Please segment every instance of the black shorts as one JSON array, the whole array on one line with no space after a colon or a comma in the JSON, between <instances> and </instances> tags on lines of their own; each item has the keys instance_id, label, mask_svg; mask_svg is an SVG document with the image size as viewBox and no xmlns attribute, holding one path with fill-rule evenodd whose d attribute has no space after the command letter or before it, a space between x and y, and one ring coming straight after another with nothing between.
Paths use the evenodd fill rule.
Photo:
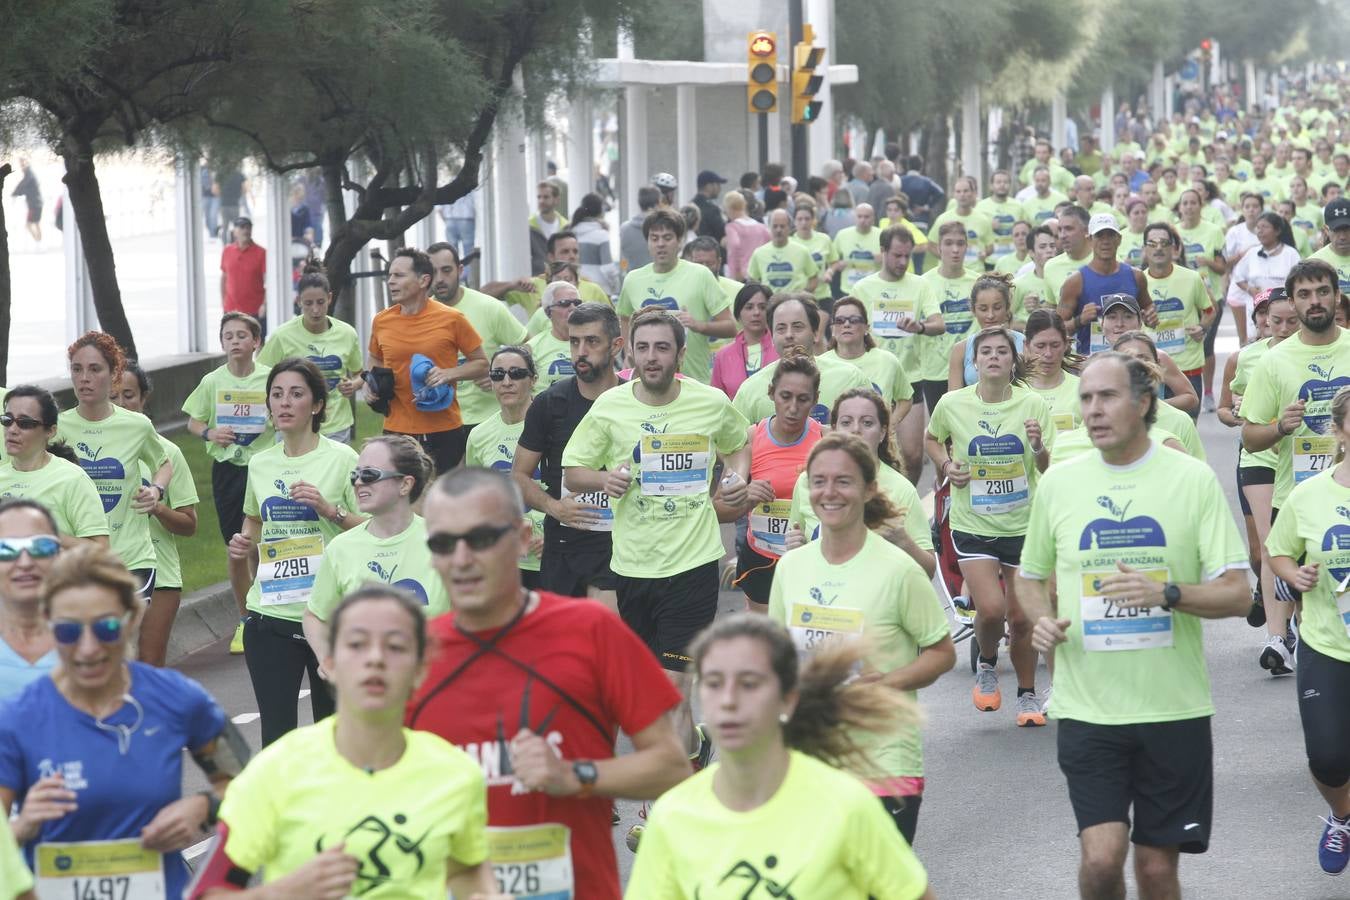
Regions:
<instances>
[{"instance_id":1,"label":"black shorts","mask_svg":"<svg viewBox=\"0 0 1350 900\"><path fill-rule=\"evenodd\" d=\"M938 402L948 389L948 383L944 380L925 380L911 383L915 396L922 396L930 417Z\"/></svg>"},{"instance_id":2,"label":"black shorts","mask_svg":"<svg viewBox=\"0 0 1350 900\"><path fill-rule=\"evenodd\" d=\"M777 560L761 555L745 543L738 546L738 553L735 586L744 592L751 601L767 605Z\"/></svg>"},{"instance_id":3,"label":"black shorts","mask_svg":"<svg viewBox=\"0 0 1350 900\"><path fill-rule=\"evenodd\" d=\"M440 475L458 466L464 457L467 438L467 429L463 426L446 431L422 434L409 434L417 441L432 460L434 464L436 474ZM385 430L384 434L394 434L399 433Z\"/></svg>"},{"instance_id":4,"label":"black shorts","mask_svg":"<svg viewBox=\"0 0 1350 900\"><path fill-rule=\"evenodd\" d=\"M1015 567L1020 566L1020 557L1026 536L983 536L951 529L952 544L959 560L993 559L1004 565Z\"/></svg>"},{"instance_id":5,"label":"black shorts","mask_svg":"<svg viewBox=\"0 0 1350 900\"><path fill-rule=\"evenodd\" d=\"M922 795L912 795L903 797L889 796L881 796L881 801L887 812L891 817L907 844L913 846L917 829L917 820L922 799Z\"/></svg>"},{"instance_id":6,"label":"black shorts","mask_svg":"<svg viewBox=\"0 0 1350 900\"><path fill-rule=\"evenodd\" d=\"M650 648L662 666L669 671L685 671L690 661L686 651L698 633L713 622L717 610L719 589L719 562L714 561L672 576L660 578L636 578L617 575L617 598L621 618Z\"/></svg>"},{"instance_id":7,"label":"black shorts","mask_svg":"<svg viewBox=\"0 0 1350 900\"><path fill-rule=\"evenodd\" d=\"M598 549L584 550L570 544L546 542L541 558L540 581L541 589L569 597L585 597L589 588L600 590L615 590L617 577L610 568L611 551L608 545Z\"/></svg>"},{"instance_id":8,"label":"black shorts","mask_svg":"<svg viewBox=\"0 0 1350 900\"><path fill-rule=\"evenodd\" d=\"M1285 602L1302 603L1302 592L1295 588L1289 583L1277 575L1273 576L1276 599ZM1271 523L1273 526L1278 517L1280 510L1272 506L1271 515ZM1297 562L1303 564L1305 557L1300 556Z\"/></svg>"},{"instance_id":9,"label":"black shorts","mask_svg":"<svg viewBox=\"0 0 1350 900\"><path fill-rule=\"evenodd\" d=\"M1273 469L1263 466L1239 466L1237 472L1238 496L1241 510L1244 516L1253 515L1249 503L1242 488L1247 486L1274 485L1275 473Z\"/></svg>"},{"instance_id":10,"label":"black shorts","mask_svg":"<svg viewBox=\"0 0 1350 900\"><path fill-rule=\"evenodd\" d=\"M1070 799L1080 833L1089 827L1112 822L1131 823L1131 806L1133 810L1132 843L1155 847L1176 847L1183 853L1203 853L1207 849L1212 821L1213 795L1213 755L1210 717L1167 722L1126 725L1098 725L1064 718L1058 721L1058 763L1067 780Z\"/></svg>"},{"instance_id":11,"label":"black shorts","mask_svg":"<svg viewBox=\"0 0 1350 900\"><path fill-rule=\"evenodd\" d=\"M222 539L227 545L235 534L242 532L243 520L243 505L247 482L247 466L214 460L211 469L212 495L217 515L219 528Z\"/></svg>"}]
</instances>

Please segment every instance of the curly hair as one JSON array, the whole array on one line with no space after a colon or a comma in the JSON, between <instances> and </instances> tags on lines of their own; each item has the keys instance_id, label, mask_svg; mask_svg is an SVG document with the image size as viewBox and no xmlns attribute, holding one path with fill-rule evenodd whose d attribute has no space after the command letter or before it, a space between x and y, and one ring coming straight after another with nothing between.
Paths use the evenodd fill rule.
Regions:
<instances>
[{"instance_id":1,"label":"curly hair","mask_svg":"<svg viewBox=\"0 0 1350 900\"><path fill-rule=\"evenodd\" d=\"M72 359L76 352L85 347L92 347L97 350L104 359L110 369L112 381L116 381L121 377L127 358L125 352L112 336L104 332L91 330L75 340L67 349L68 360Z\"/></svg>"}]
</instances>

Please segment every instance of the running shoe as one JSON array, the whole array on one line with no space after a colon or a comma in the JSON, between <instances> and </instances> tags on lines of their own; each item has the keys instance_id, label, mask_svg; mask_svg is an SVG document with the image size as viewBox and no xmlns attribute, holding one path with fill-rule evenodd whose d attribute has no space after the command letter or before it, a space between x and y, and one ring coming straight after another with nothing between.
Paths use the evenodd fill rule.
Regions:
<instances>
[{"instance_id":1,"label":"running shoe","mask_svg":"<svg viewBox=\"0 0 1350 900\"><path fill-rule=\"evenodd\" d=\"M1326 825L1319 844L1319 862L1323 871L1331 875L1339 875L1345 870L1350 859L1350 816L1338 817L1329 812L1327 817L1321 819Z\"/></svg>"},{"instance_id":2,"label":"running shoe","mask_svg":"<svg viewBox=\"0 0 1350 900\"><path fill-rule=\"evenodd\" d=\"M1216 403L1212 393L1205 393L1203 397L1203 411L1212 413L1216 411Z\"/></svg>"},{"instance_id":3,"label":"running shoe","mask_svg":"<svg viewBox=\"0 0 1350 900\"><path fill-rule=\"evenodd\" d=\"M1283 638L1276 636L1270 636L1259 655L1259 663L1262 668L1268 670L1272 676L1280 676L1293 674L1293 664L1292 657Z\"/></svg>"},{"instance_id":4,"label":"running shoe","mask_svg":"<svg viewBox=\"0 0 1350 900\"><path fill-rule=\"evenodd\" d=\"M975 610L972 602L969 597L962 595L952 597L953 612L955 617L958 621L968 625L973 625L975 617Z\"/></svg>"},{"instance_id":5,"label":"running shoe","mask_svg":"<svg viewBox=\"0 0 1350 900\"><path fill-rule=\"evenodd\" d=\"M1266 614L1263 601L1262 593L1259 587L1252 591L1252 604L1246 616L1246 620L1249 625L1254 628L1259 628L1264 627L1266 620Z\"/></svg>"},{"instance_id":6,"label":"running shoe","mask_svg":"<svg viewBox=\"0 0 1350 900\"><path fill-rule=\"evenodd\" d=\"M626 835L625 841L626 845L631 852L637 852L641 837L645 830L645 824L643 824L648 816L649 803L645 800L641 805L638 814L640 822L630 827Z\"/></svg>"},{"instance_id":7,"label":"running shoe","mask_svg":"<svg viewBox=\"0 0 1350 900\"><path fill-rule=\"evenodd\" d=\"M1296 656L1299 643L1299 629L1297 620L1297 616L1291 616L1286 632L1285 643L1292 659Z\"/></svg>"},{"instance_id":8,"label":"running shoe","mask_svg":"<svg viewBox=\"0 0 1350 900\"><path fill-rule=\"evenodd\" d=\"M1046 720L1042 700L1035 692L1020 695L1017 699L1017 712L1016 723L1018 727L1031 727L1046 726Z\"/></svg>"},{"instance_id":9,"label":"running shoe","mask_svg":"<svg viewBox=\"0 0 1350 900\"><path fill-rule=\"evenodd\" d=\"M972 697L975 707L981 711L997 711L1001 705L1001 693L998 682L998 677L993 666L980 662L974 677L974 685L972 691Z\"/></svg>"},{"instance_id":10,"label":"running shoe","mask_svg":"<svg viewBox=\"0 0 1350 900\"><path fill-rule=\"evenodd\" d=\"M711 763L713 752L713 745L707 734L707 728L705 724L699 723L695 725L695 730L699 740L698 750L689 756L690 763L695 773L707 767Z\"/></svg>"},{"instance_id":11,"label":"running shoe","mask_svg":"<svg viewBox=\"0 0 1350 900\"><path fill-rule=\"evenodd\" d=\"M242 619L238 624L230 643L229 649L229 653L233 655L240 655L244 653L244 623Z\"/></svg>"}]
</instances>

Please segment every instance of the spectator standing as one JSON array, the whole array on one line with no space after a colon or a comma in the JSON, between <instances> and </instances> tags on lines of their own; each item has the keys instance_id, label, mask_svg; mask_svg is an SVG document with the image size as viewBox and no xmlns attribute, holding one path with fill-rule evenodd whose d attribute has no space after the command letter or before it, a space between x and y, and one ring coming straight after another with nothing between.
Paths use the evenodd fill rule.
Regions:
<instances>
[{"instance_id":1,"label":"spectator standing","mask_svg":"<svg viewBox=\"0 0 1350 900\"><path fill-rule=\"evenodd\" d=\"M20 158L19 163L22 175L11 196L25 199L27 209L26 218L26 227L35 242L41 244L41 229L40 222L43 205L43 200L39 184L28 159Z\"/></svg>"},{"instance_id":2,"label":"spectator standing","mask_svg":"<svg viewBox=\"0 0 1350 900\"><path fill-rule=\"evenodd\" d=\"M727 259L727 270L730 277L738 281L744 281L751 256L756 248L771 241L771 232L765 224L752 218L749 213L750 196L743 190L729 192L724 201L727 217L725 243Z\"/></svg>"},{"instance_id":3,"label":"spectator standing","mask_svg":"<svg viewBox=\"0 0 1350 900\"><path fill-rule=\"evenodd\" d=\"M242 312L259 320L264 340L267 332L265 301L266 249L252 240L252 221L245 217L238 217L233 222L232 242L224 248L220 259L222 312Z\"/></svg>"},{"instance_id":4,"label":"spectator standing","mask_svg":"<svg viewBox=\"0 0 1350 900\"><path fill-rule=\"evenodd\" d=\"M703 170L697 176L697 191L691 202L700 209L700 222L697 232L698 236L709 236L720 242L725 236L725 222L717 200L721 192L721 186L727 180L711 170Z\"/></svg>"},{"instance_id":5,"label":"spectator standing","mask_svg":"<svg viewBox=\"0 0 1350 900\"><path fill-rule=\"evenodd\" d=\"M613 260L609 233L604 221L604 202L598 193L589 193L583 196L572 217L572 229L578 241L580 271L581 276L599 285L607 296L612 298L618 295L620 285L618 266Z\"/></svg>"},{"instance_id":6,"label":"spectator standing","mask_svg":"<svg viewBox=\"0 0 1350 900\"><path fill-rule=\"evenodd\" d=\"M654 186L644 186L637 191L638 212L629 220L620 226L620 263L621 277L634 270L650 263L650 256L645 238L642 232L642 224L646 217L659 203L660 193Z\"/></svg>"}]
</instances>

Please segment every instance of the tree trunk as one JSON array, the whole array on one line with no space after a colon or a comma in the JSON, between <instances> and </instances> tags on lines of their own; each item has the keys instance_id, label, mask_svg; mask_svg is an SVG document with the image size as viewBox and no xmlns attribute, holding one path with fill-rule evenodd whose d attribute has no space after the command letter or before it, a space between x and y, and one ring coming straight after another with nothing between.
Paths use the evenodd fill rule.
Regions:
<instances>
[{"instance_id":1,"label":"tree trunk","mask_svg":"<svg viewBox=\"0 0 1350 900\"><path fill-rule=\"evenodd\" d=\"M342 185L343 167L339 163L320 167L325 186L326 208L330 230L330 244L324 256L324 266L334 298L333 315L350 324L355 324L355 283L351 276L351 264L362 244L356 244L351 238Z\"/></svg>"},{"instance_id":2,"label":"tree trunk","mask_svg":"<svg viewBox=\"0 0 1350 900\"><path fill-rule=\"evenodd\" d=\"M948 122L946 116L936 116L922 132L922 153L926 169L924 173L946 189L950 190L948 183Z\"/></svg>"},{"instance_id":3,"label":"tree trunk","mask_svg":"<svg viewBox=\"0 0 1350 900\"><path fill-rule=\"evenodd\" d=\"M5 217L4 205L0 202L0 385L9 380L7 371L11 321L11 278L9 258L8 236ZM12 167L7 163L0 166L0 196L3 196L4 182L12 172Z\"/></svg>"},{"instance_id":4,"label":"tree trunk","mask_svg":"<svg viewBox=\"0 0 1350 900\"><path fill-rule=\"evenodd\" d=\"M71 212L79 229L100 328L119 343L129 358L136 359L138 354L124 308L117 278L115 260L107 228L91 143L67 134L62 141L61 150L66 170L64 179L70 199Z\"/></svg>"}]
</instances>

